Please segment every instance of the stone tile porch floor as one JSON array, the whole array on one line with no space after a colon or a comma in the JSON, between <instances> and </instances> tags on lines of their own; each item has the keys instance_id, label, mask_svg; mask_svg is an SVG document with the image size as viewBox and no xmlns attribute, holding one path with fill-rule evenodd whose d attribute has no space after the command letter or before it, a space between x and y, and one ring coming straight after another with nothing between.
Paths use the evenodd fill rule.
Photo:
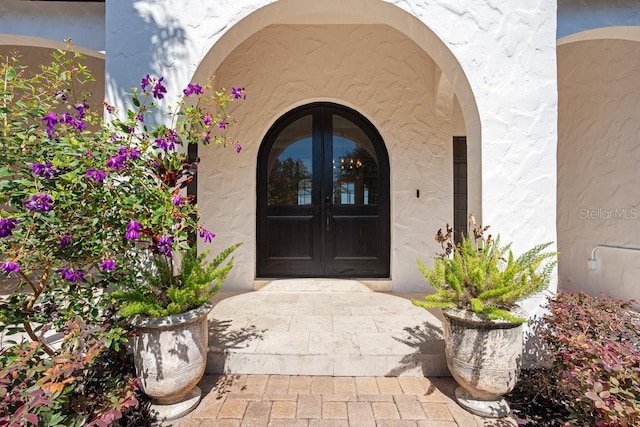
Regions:
<instances>
[{"instance_id":1,"label":"stone tile porch floor","mask_svg":"<svg viewBox=\"0 0 640 427\"><path fill-rule=\"evenodd\" d=\"M358 280L316 279L280 279L271 282L260 290L226 297L224 292L214 300L215 305L209 316L209 345L207 373L220 373L341 376L449 376L444 355L444 344L439 312L434 314L411 304L409 297L421 298L425 293L401 293L374 292Z\"/></svg>"},{"instance_id":2,"label":"stone tile porch floor","mask_svg":"<svg viewBox=\"0 0 640 427\"><path fill-rule=\"evenodd\" d=\"M260 375L215 375L207 374L199 384L204 395L198 407L184 418L165 422L162 426L181 427L382 427L460 427L493 426L497 427L518 426L513 418L487 419L470 414L456 404L452 397L457 384L451 377L338 377L316 376Z\"/></svg>"},{"instance_id":3,"label":"stone tile porch floor","mask_svg":"<svg viewBox=\"0 0 640 427\"><path fill-rule=\"evenodd\" d=\"M484 419L468 413L457 404L453 397L456 384L452 377L430 376L442 369L429 370L434 359L399 373L390 372L386 363L378 367L375 354L369 354L363 347L364 341L384 343L383 335L401 335L404 328L421 324L426 320L437 321L433 315L406 303L406 299L422 297L420 293L393 294L385 295L362 289L355 283L320 281L280 281L260 292L251 292L234 299L234 293L220 292L213 301L216 305L210 316L225 319L236 328L246 325L248 312L257 322L257 328L275 329L274 334L265 333L260 340L261 344L238 349L236 345L224 349L226 369L212 371L208 363L207 373L199 384L204 396L196 409L182 419L164 422L163 426L276 427L284 426L327 427L355 426L396 427L435 427L518 426L513 419ZM296 336L313 335L323 323L316 319L294 322L298 308L306 315L332 316L330 324L355 334L357 357L344 358L340 353L354 350L342 343L337 344L331 328L322 327L322 337L330 336L320 357L337 357L333 366L325 375L314 366L318 361L305 356L282 340L284 331ZM276 348L288 347L285 352L308 358L302 363L294 363L294 359L283 359L281 366L270 366L269 362L284 357L280 352L260 351L265 342ZM379 319L385 315L392 315L396 321L376 326L380 336L362 328L363 320ZM416 348L401 346L395 358L415 357ZM210 359L218 346L215 337L210 337ZM359 320L360 326L354 322L339 323L344 317ZM242 356L241 363L228 365L236 356ZM257 352L256 359L246 359ZM302 353L308 353L310 347L306 346ZM295 372L284 372L293 366ZM336 368L339 364L342 368L339 374Z\"/></svg>"}]
</instances>

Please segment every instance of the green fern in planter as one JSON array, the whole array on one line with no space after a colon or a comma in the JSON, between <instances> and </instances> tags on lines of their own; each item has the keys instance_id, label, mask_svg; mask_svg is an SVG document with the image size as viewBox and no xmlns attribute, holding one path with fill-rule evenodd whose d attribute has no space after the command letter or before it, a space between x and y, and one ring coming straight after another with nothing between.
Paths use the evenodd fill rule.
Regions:
<instances>
[{"instance_id":1,"label":"green fern in planter","mask_svg":"<svg viewBox=\"0 0 640 427\"><path fill-rule=\"evenodd\" d=\"M111 294L118 301L120 314L126 317L140 314L155 317L162 317L182 313L200 306L204 304L214 296L222 286L233 265L233 258L223 265L223 263L229 256L242 243L238 243L224 250L209 262L205 261L209 251L205 251L198 255L196 248L190 248L182 252L180 273L174 276L173 257L157 254L153 254L150 259L155 268L150 270L144 269L143 279L136 282L135 286L126 286L124 290L117 290Z\"/></svg>"},{"instance_id":2,"label":"green fern in planter","mask_svg":"<svg viewBox=\"0 0 640 427\"><path fill-rule=\"evenodd\" d=\"M451 244L452 229L446 224L446 234L439 229L435 239L442 245L444 252L438 255L431 269L418 259L418 266L427 281L433 285L436 292L427 296L422 300L412 300L413 304L427 309L436 308L458 308L472 311L493 320L500 319L519 324L527 320L512 313L516 302L546 289L557 261L554 259L558 252L543 252L552 242L538 245L516 258L511 251L511 244L501 247L499 236L493 240L491 235L485 236L485 232L489 227L475 227L475 223L471 217L469 231L457 245Z\"/></svg>"}]
</instances>

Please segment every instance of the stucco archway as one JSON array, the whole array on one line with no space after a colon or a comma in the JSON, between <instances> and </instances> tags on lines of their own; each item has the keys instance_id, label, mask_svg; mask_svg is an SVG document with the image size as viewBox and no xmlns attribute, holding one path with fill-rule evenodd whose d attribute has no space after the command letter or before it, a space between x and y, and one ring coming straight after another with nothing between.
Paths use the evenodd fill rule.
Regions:
<instances>
[{"instance_id":1,"label":"stucco archway","mask_svg":"<svg viewBox=\"0 0 640 427\"><path fill-rule=\"evenodd\" d=\"M20 59L20 63L27 66L30 70L38 70L40 65L51 63L52 59L52 53L58 50L70 50L79 53L84 56L83 63L87 66L95 80L95 81L87 83L86 89L91 92L92 96L89 101L90 107L98 111L102 111L102 104L105 92L104 88L105 62L105 54L81 47L43 38L22 35L6 34L0 34L0 57L5 58L13 52L18 52Z\"/></svg>"},{"instance_id":2,"label":"stucco archway","mask_svg":"<svg viewBox=\"0 0 640 427\"><path fill-rule=\"evenodd\" d=\"M434 82L448 97L455 96L465 124L468 147L470 185L468 191L470 209L481 219L482 211L481 190L481 122L474 95L463 68L442 40L428 27L414 16L394 5L380 0L356 0L348 2L342 2L338 0L317 1L313 0L280 0L255 11L230 28L211 48L202 60L193 76L192 81L204 81L214 74L224 59L241 43L261 29L276 24L318 25L325 24L382 24L390 26L405 35L429 55L441 70ZM274 121L288 109L274 112Z\"/></svg>"},{"instance_id":3,"label":"stucco archway","mask_svg":"<svg viewBox=\"0 0 640 427\"><path fill-rule=\"evenodd\" d=\"M83 54L85 56L103 60L104 61L105 57L104 53L99 52L79 46L73 45L70 46L66 43L39 37L14 34L0 34L0 46L12 46L17 48L22 47L37 47L51 50L60 49L65 49L69 48L73 51Z\"/></svg>"},{"instance_id":4,"label":"stucco archway","mask_svg":"<svg viewBox=\"0 0 640 427\"><path fill-rule=\"evenodd\" d=\"M395 290L426 286L415 266L415 259L433 251L431 230L435 230L453 216L452 180L452 118L457 112L469 144L469 209L477 214L481 212L480 122L474 97L461 66L444 44L423 22L395 6L384 2L358 1L338 5L331 2L294 1L282 0L253 12L228 30L210 50L198 67L191 81L201 82L215 74L218 86L248 85L248 100L234 108L243 125L233 137L249 144L259 144L270 127L280 116L298 106L314 102L332 102L352 108L369 120L389 143L392 187L391 276ZM224 229L232 242L241 239L251 247L256 247L255 224L256 200L255 183L248 180L256 176L257 148L249 146L239 155L250 156L251 160L237 160L230 151L213 155L199 153L202 160L198 183L198 199L203 212L211 218L211 228ZM239 271L254 263L254 251L238 262L231 286L245 287L255 276L255 268ZM398 79L405 82L394 91L391 87ZM233 174L227 172L230 164L234 165ZM229 189L222 195L221 187Z\"/></svg>"},{"instance_id":5,"label":"stucco archway","mask_svg":"<svg viewBox=\"0 0 640 427\"><path fill-rule=\"evenodd\" d=\"M559 100L558 123L558 211L557 222L559 249L559 283L562 288L584 291L594 295L605 293L621 299L640 299L639 262L640 250L598 247L602 245L640 249L640 241L637 237L640 224L640 192L636 183L640 180L640 150L637 141L640 130L640 123L637 118L640 111L640 27L609 27L584 31L558 39L558 82ZM588 262L594 256L595 262Z\"/></svg>"}]
</instances>

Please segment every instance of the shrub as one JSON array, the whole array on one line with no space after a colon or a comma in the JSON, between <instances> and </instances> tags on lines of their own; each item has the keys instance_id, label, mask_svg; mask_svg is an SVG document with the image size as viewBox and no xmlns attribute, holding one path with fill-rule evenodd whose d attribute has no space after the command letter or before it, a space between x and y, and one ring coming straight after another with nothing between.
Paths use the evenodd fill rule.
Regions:
<instances>
[{"instance_id":1,"label":"shrub","mask_svg":"<svg viewBox=\"0 0 640 427\"><path fill-rule=\"evenodd\" d=\"M529 398L541 402L548 402L548 406L563 405L569 413L568 425L623 426L640 426L640 316L629 310L632 303L617 301L606 296L594 298L582 293L559 293L548 301L549 313L544 319L537 333L548 349L551 363L545 368L524 374L521 384L529 386L521 388L519 392L529 394Z\"/></svg>"},{"instance_id":2,"label":"shrub","mask_svg":"<svg viewBox=\"0 0 640 427\"><path fill-rule=\"evenodd\" d=\"M234 145L239 154L241 145L227 141L225 130L235 122L225 111L229 103L244 97L244 89L234 88L229 92L189 83L178 103L170 110L167 124L153 124L154 117L160 119L159 104L167 90L163 77L144 76L140 86L129 94L134 108L121 113L105 102L108 119L104 119L102 108L95 110L90 107L91 94L84 91L84 84L92 79L80 55L69 51L54 51L52 62L36 70L27 70L16 53L0 59L0 275L15 281L16 290L0 302L0 333L24 332L33 343L13 346L0 352L0 424L79 425L105 425L118 418L123 410L136 403L134 379L118 364L132 368L134 363L122 362L118 337L125 332L111 324L111 299L104 296L116 284L136 284L140 267L132 253L144 251L170 259L175 252L188 251L197 234L207 244L216 236L201 223L194 197L185 191L197 171L198 160L188 157L190 143L206 146ZM184 309L213 289L196 288L192 293L175 291ZM45 331L63 332L66 337L61 348L54 347L45 337ZM171 282L165 289L178 288L181 283ZM191 281L197 282L212 270L199 272L203 275ZM218 276L229 271L222 266Z\"/></svg>"},{"instance_id":3,"label":"shrub","mask_svg":"<svg viewBox=\"0 0 640 427\"><path fill-rule=\"evenodd\" d=\"M125 411L139 404L136 396L137 384L133 364L123 346L126 341L123 329L105 324L99 327L86 325L80 318L68 323L64 329L65 334L60 348L53 358L47 355L38 341L25 342L5 348L0 354L0 426L24 426L28 425L51 426L108 426L120 419Z\"/></svg>"}]
</instances>

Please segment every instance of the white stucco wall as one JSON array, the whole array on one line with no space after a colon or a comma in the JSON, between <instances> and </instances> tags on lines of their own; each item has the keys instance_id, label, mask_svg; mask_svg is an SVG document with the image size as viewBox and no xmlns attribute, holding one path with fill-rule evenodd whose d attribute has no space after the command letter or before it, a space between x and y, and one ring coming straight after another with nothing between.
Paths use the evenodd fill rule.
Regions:
<instances>
[{"instance_id":1,"label":"white stucco wall","mask_svg":"<svg viewBox=\"0 0 640 427\"><path fill-rule=\"evenodd\" d=\"M76 46L82 47L103 53L105 49L105 4L90 2L56 2L13 0L2 0L0 4L0 35L5 34L20 35L47 39L63 43L65 39L71 38Z\"/></svg>"},{"instance_id":2,"label":"white stucco wall","mask_svg":"<svg viewBox=\"0 0 640 427\"><path fill-rule=\"evenodd\" d=\"M434 82L435 67L430 57L413 42L393 28L381 25L274 25L260 31L245 41L228 56L216 72L217 84L228 88L241 83L248 91L248 98L235 108L233 114L241 123L230 136L242 142L243 150L239 155L233 150L201 151L198 195L206 226L213 230L220 230L218 244L244 241L245 245L236 257L237 262L230 283L247 284L255 278L256 218L256 160L261 141L274 121L294 107L315 101L331 101L357 109L373 123L385 141L390 160L391 176L391 272L395 289L427 288L416 267L415 258L429 259L434 251L433 234L453 212L452 198L451 99L449 103L449 118L437 117L435 109ZM416 190L420 190L420 198L416 198Z\"/></svg>"},{"instance_id":3,"label":"white stucco wall","mask_svg":"<svg viewBox=\"0 0 640 427\"><path fill-rule=\"evenodd\" d=\"M138 82L141 76L150 71L171 76L172 86L167 102L171 103L193 76L208 77L238 45L261 29L272 24L386 24L405 34L430 56L447 77L460 104L465 121L471 159L470 173L476 177L470 181L471 198L477 214L507 241L513 241L517 253L537 242L555 240L557 104L555 44L556 26L556 4L553 0L482 2L464 0L453 3L448 0L423 1L333 0L282 0L272 3L262 0L248 0L207 4L194 0L139 0L127 2L109 0L106 9L107 35L107 73L107 96L111 99Z\"/></svg>"},{"instance_id":4,"label":"white stucco wall","mask_svg":"<svg viewBox=\"0 0 640 427\"><path fill-rule=\"evenodd\" d=\"M595 245L605 244L619 246L640 247L640 155L639 139L640 127L640 41L610 39L606 40L590 40L558 46L559 109L558 178L558 226L559 248L561 252L559 270L561 288L585 291L596 296L602 293L622 299L640 299L640 252L615 249L597 249L597 270L587 269L587 262Z\"/></svg>"}]
</instances>

